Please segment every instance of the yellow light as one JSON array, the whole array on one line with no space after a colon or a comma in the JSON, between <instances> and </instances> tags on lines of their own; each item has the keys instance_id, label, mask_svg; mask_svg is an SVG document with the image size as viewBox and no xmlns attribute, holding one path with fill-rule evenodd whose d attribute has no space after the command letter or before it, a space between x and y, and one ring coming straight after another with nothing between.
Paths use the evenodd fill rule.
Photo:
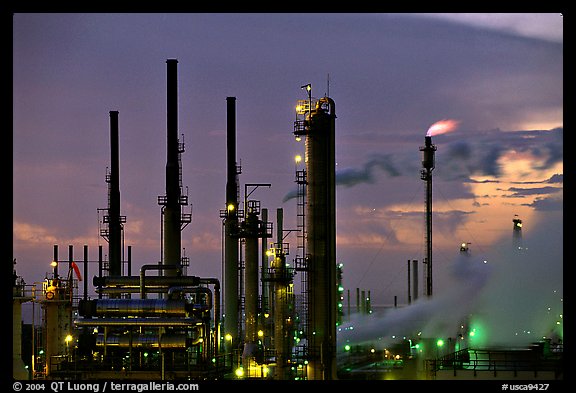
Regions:
<instances>
[{"instance_id":1,"label":"yellow light","mask_svg":"<svg viewBox=\"0 0 576 393\"><path fill-rule=\"evenodd\" d=\"M67 344L73 340L73 336L69 334L65 337L65 341Z\"/></svg>"},{"instance_id":2,"label":"yellow light","mask_svg":"<svg viewBox=\"0 0 576 393\"><path fill-rule=\"evenodd\" d=\"M264 332L261 330L259 330L257 334L258 334L258 337L262 337L264 336Z\"/></svg>"},{"instance_id":3,"label":"yellow light","mask_svg":"<svg viewBox=\"0 0 576 393\"><path fill-rule=\"evenodd\" d=\"M227 209L230 212L235 210L235 208L234 204L228 204Z\"/></svg>"},{"instance_id":4,"label":"yellow light","mask_svg":"<svg viewBox=\"0 0 576 393\"><path fill-rule=\"evenodd\" d=\"M300 136L296 136L295 139L298 143L299 142L301 141L301 137Z\"/></svg>"},{"instance_id":5,"label":"yellow light","mask_svg":"<svg viewBox=\"0 0 576 393\"><path fill-rule=\"evenodd\" d=\"M58 262L56 261L52 261L50 264L51 267L56 267L58 264Z\"/></svg>"},{"instance_id":6,"label":"yellow light","mask_svg":"<svg viewBox=\"0 0 576 393\"><path fill-rule=\"evenodd\" d=\"M228 341L232 341L232 335L228 333L228 334L225 335L225 339Z\"/></svg>"},{"instance_id":7,"label":"yellow light","mask_svg":"<svg viewBox=\"0 0 576 393\"><path fill-rule=\"evenodd\" d=\"M241 377L243 377L244 373L244 371L242 367L240 367L235 370L235 375L240 378Z\"/></svg>"},{"instance_id":8,"label":"yellow light","mask_svg":"<svg viewBox=\"0 0 576 393\"><path fill-rule=\"evenodd\" d=\"M301 155L296 155L295 157L295 161L296 163L300 163L302 159Z\"/></svg>"}]
</instances>

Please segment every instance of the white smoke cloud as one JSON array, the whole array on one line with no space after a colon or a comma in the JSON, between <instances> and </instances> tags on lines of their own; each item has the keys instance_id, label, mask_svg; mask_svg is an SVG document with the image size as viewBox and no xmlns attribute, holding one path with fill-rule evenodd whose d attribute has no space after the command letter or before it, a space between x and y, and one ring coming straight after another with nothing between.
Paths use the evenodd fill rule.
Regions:
<instances>
[{"instance_id":1,"label":"white smoke cloud","mask_svg":"<svg viewBox=\"0 0 576 393\"><path fill-rule=\"evenodd\" d=\"M453 284L429 298L423 297L410 305L368 315L352 315L350 321L342 325L338 333L339 349L345 344L369 344L377 348L383 348L403 337L416 338L419 333L421 338L456 337L461 324L466 324L470 330L477 329L478 334L469 340L469 346L483 347L490 346L524 346L547 337L555 340L563 338L563 279L562 228L548 223L558 221L537 222L531 235L522 239L504 240L495 246L487 255L480 257L460 255L455 259L450 271Z\"/></svg>"},{"instance_id":2,"label":"white smoke cloud","mask_svg":"<svg viewBox=\"0 0 576 393\"><path fill-rule=\"evenodd\" d=\"M338 337L339 343L370 344L376 347L384 347L390 344L397 337L416 337L419 333L424 337L446 337L453 336L457 329L467 316L476 309L479 298L479 294L485 286L492 273L492 266L480 258L473 257L467 254L461 254L455 260L451 268L450 274L454 280L453 286L447 290L431 297L422 297L408 306L392 309L379 314L359 315L353 315L351 321L342 325Z\"/></svg>"}]
</instances>

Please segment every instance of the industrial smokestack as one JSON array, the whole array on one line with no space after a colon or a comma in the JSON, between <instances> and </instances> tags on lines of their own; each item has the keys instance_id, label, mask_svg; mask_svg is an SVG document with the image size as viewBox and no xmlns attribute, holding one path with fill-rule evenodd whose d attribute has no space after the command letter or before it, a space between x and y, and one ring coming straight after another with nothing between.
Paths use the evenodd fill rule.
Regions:
<instances>
[{"instance_id":1,"label":"industrial smokestack","mask_svg":"<svg viewBox=\"0 0 576 393\"><path fill-rule=\"evenodd\" d=\"M419 290L418 287L419 283L418 282L418 260L414 260L412 261L413 265L413 273L412 271L413 277L413 291L412 300L415 301L418 299L418 294Z\"/></svg>"},{"instance_id":2,"label":"industrial smokestack","mask_svg":"<svg viewBox=\"0 0 576 393\"><path fill-rule=\"evenodd\" d=\"M109 261L109 274L112 276L120 276L122 273L121 269L122 257L121 252L122 246L121 242L122 220L120 214L120 200L119 177L119 132L118 111L110 111L110 134L111 156L111 170L107 180L109 183L109 203L107 220L108 220Z\"/></svg>"},{"instance_id":3,"label":"industrial smokestack","mask_svg":"<svg viewBox=\"0 0 576 393\"><path fill-rule=\"evenodd\" d=\"M167 151L166 174L166 196L159 201L163 206L163 264L168 265L180 265L181 261L181 217L180 198L181 194L180 185L180 170L178 132L178 102L177 79L177 65L178 61L175 59L167 59ZM166 269L165 275L176 275L177 271L174 269Z\"/></svg>"},{"instance_id":4,"label":"industrial smokestack","mask_svg":"<svg viewBox=\"0 0 576 393\"><path fill-rule=\"evenodd\" d=\"M239 252L238 223L238 176L239 172L237 168L236 157L236 122L235 97L227 97L227 172L226 195L226 209L224 212L225 224L224 264L225 306L225 320L224 333L226 337L231 337L231 340L226 340L226 345L235 348L239 341L239 328L238 324L239 304L239 289L238 256Z\"/></svg>"},{"instance_id":5,"label":"industrial smokestack","mask_svg":"<svg viewBox=\"0 0 576 393\"><path fill-rule=\"evenodd\" d=\"M427 296L432 296L433 288L432 265L432 172L435 166L435 157L436 146L432 144L431 137L427 135L425 138L425 146L419 148L423 153L421 177L426 183L425 211L426 221L426 256L425 260L426 266L426 276L425 280Z\"/></svg>"}]
</instances>

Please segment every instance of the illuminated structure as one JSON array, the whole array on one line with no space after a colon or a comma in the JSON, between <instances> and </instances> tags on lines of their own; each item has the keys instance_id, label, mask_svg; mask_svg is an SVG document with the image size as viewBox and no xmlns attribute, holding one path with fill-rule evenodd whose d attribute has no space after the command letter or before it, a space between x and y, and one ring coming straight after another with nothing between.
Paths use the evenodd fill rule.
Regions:
<instances>
[{"instance_id":1,"label":"illuminated structure","mask_svg":"<svg viewBox=\"0 0 576 393\"><path fill-rule=\"evenodd\" d=\"M41 379L196 379L207 380L256 378L284 380L291 379L329 380L347 376L336 364L336 331L343 321L343 264L336 264L335 149L335 110L333 100L327 97L312 101L311 85L304 86L310 99L301 102L294 125L296 139L306 138L306 170L297 170L302 158L296 159L298 254L292 267L288 262L289 246L284 242L283 209L277 209L276 241L267 249L266 239L272 237L267 209L261 209L259 201L249 200L249 189L270 184L246 184L242 209L235 149L235 97L227 97L228 140L226 204L220 216L223 220L223 272L225 291L224 332L220 330L221 316L220 280L186 274L187 258L181 253L181 231L191 220L191 215L181 213L188 200L182 192L180 155L185 147L177 138L176 59L168 59L166 195L158 197L162 213L161 260L142 265L138 275L131 275L131 250L128 246L128 261L123 261L122 229L125 218L120 216L118 170L118 112L110 111L112 170L107 176L109 205L103 222L109 226L100 234L109 241L109 261L104 260L101 245L97 261L88 261L88 246L84 246L84 297L79 299L77 291L81 276L70 245L66 274L60 275L57 267L67 265L58 258L58 246L54 246L53 274L31 292L26 292L14 272L14 342L23 343L20 326L22 303L30 300L42 306L41 336L33 333L33 357L31 377ZM419 356L436 379L445 374L489 368L500 353L477 350L465 352L448 337L422 339L418 332L416 337L406 339L397 347L379 352L373 347L360 355L360 349L347 346L348 354L368 359L372 366L382 359L387 366L401 366L403 359ZM427 181L427 295L432 294L431 217L431 172L434 167L434 147L427 136L423 162L422 178ZM358 314L372 314L370 292L356 288ZM98 262L98 274L92 280L98 299L89 299L87 283L89 262ZM14 377L24 377L21 346L15 345L13 355L15 360ZM297 273L302 275L302 302L297 302L292 281ZM418 297L418 268L414 261L413 300ZM514 236L520 235L521 220L515 219ZM408 294L410 299L410 264L408 260ZM122 271L125 262L128 268L127 275ZM350 313L350 298L348 290L348 317Z\"/></svg>"},{"instance_id":2,"label":"illuminated structure","mask_svg":"<svg viewBox=\"0 0 576 393\"><path fill-rule=\"evenodd\" d=\"M304 108L301 113L307 115L305 119L294 121L294 135L298 138L306 136L306 196L307 200L306 211L306 254L305 259L307 274L308 307L307 318L307 356L308 360L307 375L310 380L327 380L336 379L336 332L337 310L336 264L335 150L335 121L336 117L334 101L327 96L318 100L314 109L312 108L311 85L305 85L309 98L308 103L302 102L300 107Z\"/></svg>"}]
</instances>

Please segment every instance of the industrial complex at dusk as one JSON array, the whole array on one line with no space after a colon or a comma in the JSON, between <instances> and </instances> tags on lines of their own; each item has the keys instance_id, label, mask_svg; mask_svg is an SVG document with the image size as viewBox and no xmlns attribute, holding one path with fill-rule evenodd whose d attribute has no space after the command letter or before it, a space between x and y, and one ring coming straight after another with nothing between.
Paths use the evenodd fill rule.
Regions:
<instances>
[{"instance_id":1,"label":"industrial complex at dusk","mask_svg":"<svg viewBox=\"0 0 576 393\"><path fill-rule=\"evenodd\" d=\"M439 158L444 152L433 143L456 125L445 120L422 132L422 145L413 147L421 156L420 179L423 186L421 222L424 232L422 256L405 258L401 282L406 291L390 305L374 304L371 294L376 288L347 287L344 283L348 265L337 256L337 162L336 158L337 102L327 94L316 98L312 84L294 85L295 122L276 125L285 129L285 140L296 140L304 145L305 155L295 157L295 216L286 221L283 207L263 205L256 195L274 182L244 182L245 173L237 156L237 97L221 97L226 103L226 157L219 157L226 174L220 210L213 212L213 220L222 223L221 259L212 263L221 266L221 275L203 276L190 261L192 250L183 248L182 239L189 227L194 225L182 157L186 148L179 126L179 60L166 59L166 145L157 148L165 154L165 194L157 196L160 221L159 260L133 261L133 252L139 245L125 243L126 225L133 217L123 214L118 145L123 131L118 119L131 115L114 109L101 115L109 117L110 147L110 162L100 162L106 173L107 195L100 195L104 208L99 208L98 232L105 243L95 248L82 244L53 244L45 258L53 263L32 284L21 277L16 254L13 275L13 378L20 380L300 380L441 380L450 379L563 380L563 314L561 292L547 308L546 320L551 323L546 333L521 344L504 341L495 345L480 339L486 309L469 307L460 309L486 286L491 264L474 256L474 243L455 239L453 272L462 286L437 290L433 230L433 179L436 167L449 164ZM523 217L511 212L506 230L511 266L530 252L523 239ZM203 140L190 135L186 140L200 146ZM32 321L23 319L24 310L32 308ZM285 221L296 222L296 227L285 226Z\"/></svg>"}]
</instances>

